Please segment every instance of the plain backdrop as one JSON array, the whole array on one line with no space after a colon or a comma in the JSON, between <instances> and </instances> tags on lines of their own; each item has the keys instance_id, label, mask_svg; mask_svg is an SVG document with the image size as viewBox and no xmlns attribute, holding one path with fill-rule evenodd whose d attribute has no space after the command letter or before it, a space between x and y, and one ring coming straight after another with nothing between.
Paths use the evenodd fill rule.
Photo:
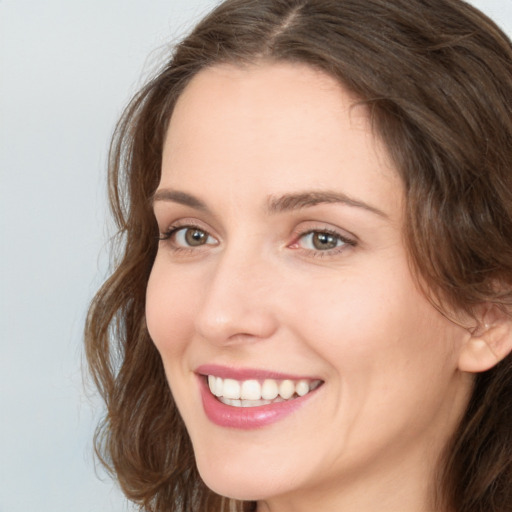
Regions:
<instances>
[{"instance_id":1,"label":"plain backdrop","mask_svg":"<svg viewBox=\"0 0 512 512\"><path fill-rule=\"evenodd\" d=\"M92 452L92 434L102 406L83 382L82 330L87 304L106 273L107 212L105 178L106 151L113 126L124 105L160 61L169 46L187 32L194 22L218 2L207 0L0 0L0 512L120 512L131 509L113 482L100 469L96 470ZM512 0L475 0L471 1L512 35Z\"/></svg>"}]
</instances>

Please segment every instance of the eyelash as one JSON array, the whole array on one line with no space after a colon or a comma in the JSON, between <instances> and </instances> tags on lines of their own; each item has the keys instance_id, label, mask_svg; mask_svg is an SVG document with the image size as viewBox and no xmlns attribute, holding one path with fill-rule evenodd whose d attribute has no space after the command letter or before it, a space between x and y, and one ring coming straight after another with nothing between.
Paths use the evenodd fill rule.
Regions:
<instances>
[{"instance_id":1,"label":"eyelash","mask_svg":"<svg viewBox=\"0 0 512 512\"><path fill-rule=\"evenodd\" d=\"M356 241L340 234L340 233L334 230L326 228L321 229L310 229L297 233L293 242L288 246L291 247L297 245L301 239L305 239L305 237L316 234L323 234L331 236L335 238L337 242L341 242L341 245L330 249L320 250L322 249L306 249L298 247L298 250L302 249L303 251L307 252L309 256L318 257L326 257L335 256L344 251L349 247L354 247L357 245Z\"/></svg>"},{"instance_id":2,"label":"eyelash","mask_svg":"<svg viewBox=\"0 0 512 512\"><path fill-rule=\"evenodd\" d=\"M187 247L179 245L171 238L180 231L186 231L191 229L205 233L207 237L211 237L208 231L198 225L194 225L193 223L188 223L184 225L178 225L170 226L168 230L162 233L158 236L158 240L164 242L169 242L173 252L182 254L187 253L191 253L196 251L201 248L201 246L193 247Z\"/></svg>"},{"instance_id":3,"label":"eyelash","mask_svg":"<svg viewBox=\"0 0 512 512\"><path fill-rule=\"evenodd\" d=\"M348 247L354 247L357 245L356 241L342 235L337 231L326 228L321 229L310 229L296 233L293 241L288 247L303 251L313 257L325 257L334 256L344 251ZM209 244L202 244L195 247L178 245L172 238L181 231L185 232L190 229L196 230L202 232L208 237L212 237L209 232L200 226L189 223L185 225L176 225L172 226L166 231L157 236L159 241L170 242L172 251L176 253L191 253L201 249L204 246ZM322 250L320 249L305 249L298 246L300 240L312 234L325 234L334 237L342 245L329 249Z\"/></svg>"}]
</instances>

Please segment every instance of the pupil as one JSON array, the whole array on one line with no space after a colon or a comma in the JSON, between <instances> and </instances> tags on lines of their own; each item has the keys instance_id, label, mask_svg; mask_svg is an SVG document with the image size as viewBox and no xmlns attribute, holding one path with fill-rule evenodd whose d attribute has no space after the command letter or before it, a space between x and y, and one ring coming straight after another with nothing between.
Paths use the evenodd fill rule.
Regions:
<instances>
[{"instance_id":1,"label":"pupil","mask_svg":"<svg viewBox=\"0 0 512 512\"><path fill-rule=\"evenodd\" d=\"M196 246L201 245L205 243L206 235L203 231L196 229L191 229L186 231L185 237L188 245L192 246Z\"/></svg>"},{"instance_id":2,"label":"pupil","mask_svg":"<svg viewBox=\"0 0 512 512\"><path fill-rule=\"evenodd\" d=\"M333 235L326 233L315 233L313 237L313 244L316 249L324 250L328 249L335 248L337 244L337 239Z\"/></svg>"}]
</instances>

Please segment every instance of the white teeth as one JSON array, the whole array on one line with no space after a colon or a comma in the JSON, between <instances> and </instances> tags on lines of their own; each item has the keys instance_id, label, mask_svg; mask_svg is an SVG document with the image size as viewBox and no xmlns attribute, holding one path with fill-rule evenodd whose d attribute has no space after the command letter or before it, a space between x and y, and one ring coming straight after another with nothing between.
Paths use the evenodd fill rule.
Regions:
<instances>
[{"instance_id":1,"label":"white teeth","mask_svg":"<svg viewBox=\"0 0 512 512\"><path fill-rule=\"evenodd\" d=\"M270 400L244 400L228 399L221 397L218 399L224 404L236 407L255 407L272 403Z\"/></svg>"},{"instance_id":2,"label":"white teeth","mask_svg":"<svg viewBox=\"0 0 512 512\"><path fill-rule=\"evenodd\" d=\"M278 396L279 392L278 386L276 381L272 379L266 379L263 384L261 394L261 398L268 400L273 400Z\"/></svg>"},{"instance_id":3,"label":"white teeth","mask_svg":"<svg viewBox=\"0 0 512 512\"><path fill-rule=\"evenodd\" d=\"M296 392L298 396L303 396L307 394L310 390L309 385L306 381L302 380L296 384Z\"/></svg>"},{"instance_id":4,"label":"white teeth","mask_svg":"<svg viewBox=\"0 0 512 512\"><path fill-rule=\"evenodd\" d=\"M222 396L223 392L223 379L210 375L208 377L208 381L209 387L212 393L217 397Z\"/></svg>"},{"instance_id":5,"label":"white teeth","mask_svg":"<svg viewBox=\"0 0 512 512\"><path fill-rule=\"evenodd\" d=\"M295 387L294 383L290 380L285 380L283 381L282 381L279 387L279 395L284 399L288 399L292 397L295 392Z\"/></svg>"},{"instance_id":6,"label":"white teeth","mask_svg":"<svg viewBox=\"0 0 512 512\"><path fill-rule=\"evenodd\" d=\"M267 379L262 382L252 379L242 381L238 381L234 379L223 379L219 377L208 375L208 384L211 392L222 402L228 405L239 407L253 407L286 400L293 398L295 395L301 398L321 384L320 380L310 381L305 380L295 381L288 379L279 381L274 379Z\"/></svg>"},{"instance_id":7,"label":"white teeth","mask_svg":"<svg viewBox=\"0 0 512 512\"><path fill-rule=\"evenodd\" d=\"M216 377L215 380L215 384L214 393L216 397L222 396L223 392L223 379L219 377Z\"/></svg>"},{"instance_id":8,"label":"white teeth","mask_svg":"<svg viewBox=\"0 0 512 512\"><path fill-rule=\"evenodd\" d=\"M234 399L240 399L241 387L239 382L235 380L231 379L224 379L222 396L225 398Z\"/></svg>"},{"instance_id":9,"label":"white teeth","mask_svg":"<svg viewBox=\"0 0 512 512\"><path fill-rule=\"evenodd\" d=\"M261 399L261 386L257 380L248 380L242 382L240 398L246 400L257 400Z\"/></svg>"}]
</instances>

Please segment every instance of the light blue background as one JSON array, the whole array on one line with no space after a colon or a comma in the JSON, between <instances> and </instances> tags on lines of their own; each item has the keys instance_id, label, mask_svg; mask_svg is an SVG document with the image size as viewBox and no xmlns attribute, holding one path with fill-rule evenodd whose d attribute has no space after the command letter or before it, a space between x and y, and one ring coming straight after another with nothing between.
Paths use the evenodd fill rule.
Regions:
<instances>
[{"instance_id":1,"label":"light blue background","mask_svg":"<svg viewBox=\"0 0 512 512\"><path fill-rule=\"evenodd\" d=\"M106 151L114 123L126 102L165 54L162 48L185 33L193 22L218 2L210 0L0 0L0 512L118 512L131 509L114 485L101 470L96 477L92 453L92 432L101 408L90 387L88 393L82 379L82 330L87 303L104 276L107 258L104 248L107 238L105 176ZM512 0L472 0L507 31L512 35Z\"/></svg>"}]
</instances>

